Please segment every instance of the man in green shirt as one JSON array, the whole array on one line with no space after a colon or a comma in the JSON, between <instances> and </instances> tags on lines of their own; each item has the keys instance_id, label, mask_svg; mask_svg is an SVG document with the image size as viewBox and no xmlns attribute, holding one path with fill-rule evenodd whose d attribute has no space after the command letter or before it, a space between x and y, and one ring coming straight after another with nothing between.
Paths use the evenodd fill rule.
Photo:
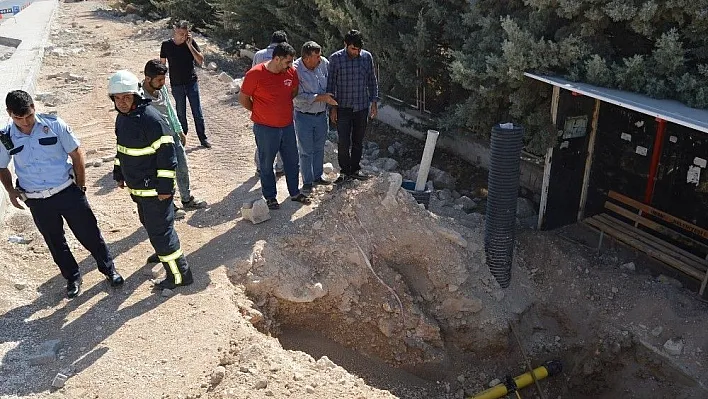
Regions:
<instances>
[{"instance_id":1,"label":"man in green shirt","mask_svg":"<svg viewBox=\"0 0 708 399\"><path fill-rule=\"evenodd\" d=\"M180 195L183 208L188 209L196 209L205 208L207 205L206 201L197 198L191 195L189 173L187 159L184 147L186 139L174 108L170 101L170 97L165 84L165 77L169 68L161 63L159 59L154 59L147 62L144 69L145 78L142 84L143 92L146 99L152 100L150 104L165 120L173 133L177 158L176 178L176 182ZM157 262L156 256L154 261Z\"/></svg>"}]
</instances>

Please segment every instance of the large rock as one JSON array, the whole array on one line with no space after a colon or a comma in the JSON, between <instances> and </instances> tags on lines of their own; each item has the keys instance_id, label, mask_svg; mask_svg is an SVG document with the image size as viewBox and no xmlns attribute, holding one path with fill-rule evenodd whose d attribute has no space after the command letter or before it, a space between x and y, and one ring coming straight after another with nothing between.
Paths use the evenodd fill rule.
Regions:
<instances>
[{"instance_id":1,"label":"large rock","mask_svg":"<svg viewBox=\"0 0 708 399\"><path fill-rule=\"evenodd\" d=\"M266 221L271 218L268 207L265 200L261 198L262 199L257 200L252 203L244 203L241 212L243 218L250 221L254 224L258 224Z\"/></svg>"},{"instance_id":2,"label":"large rock","mask_svg":"<svg viewBox=\"0 0 708 399\"><path fill-rule=\"evenodd\" d=\"M395 160L391 158L378 158L380 159L376 159L373 163L373 167L374 166L381 170L386 171L393 171L397 169L398 167L398 162Z\"/></svg>"},{"instance_id":3,"label":"large rock","mask_svg":"<svg viewBox=\"0 0 708 399\"><path fill-rule=\"evenodd\" d=\"M517 218L521 220L537 214L534 203L528 199L521 197L517 198L517 207L516 214Z\"/></svg>"},{"instance_id":4,"label":"large rock","mask_svg":"<svg viewBox=\"0 0 708 399\"><path fill-rule=\"evenodd\" d=\"M452 190L454 190L456 186L456 180L453 176L446 172L435 167L431 166L429 170L428 176L427 180L432 180L434 185L436 189L441 189L446 188ZM416 181L419 172L420 164L415 166L408 172L406 177L411 180Z\"/></svg>"},{"instance_id":5,"label":"large rock","mask_svg":"<svg viewBox=\"0 0 708 399\"><path fill-rule=\"evenodd\" d=\"M462 196L460 197L454 201L455 204L461 206L463 211L467 213L469 213L473 211L477 208L477 204L470 198L466 196Z\"/></svg>"}]
</instances>

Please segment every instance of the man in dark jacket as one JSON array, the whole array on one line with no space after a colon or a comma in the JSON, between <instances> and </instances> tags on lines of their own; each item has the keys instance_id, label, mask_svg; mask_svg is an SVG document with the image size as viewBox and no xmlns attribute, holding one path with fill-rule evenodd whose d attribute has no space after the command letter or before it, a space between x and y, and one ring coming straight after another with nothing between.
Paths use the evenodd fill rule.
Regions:
<instances>
[{"instance_id":1,"label":"man in dark jacket","mask_svg":"<svg viewBox=\"0 0 708 399\"><path fill-rule=\"evenodd\" d=\"M121 188L128 187L133 201L137 203L139 219L147 231L150 241L154 248L167 273L167 278L155 285L159 288L169 289L193 283L192 274L181 248L178 236L174 228L174 209L172 198L174 194L176 159L173 136L163 118L152 107L148 107L150 100L143 99L140 93L138 78L128 71L123 70L115 73L109 80L109 94L118 112L115 129L117 141L117 153L113 176Z\"/></svg>"}]
</instances>

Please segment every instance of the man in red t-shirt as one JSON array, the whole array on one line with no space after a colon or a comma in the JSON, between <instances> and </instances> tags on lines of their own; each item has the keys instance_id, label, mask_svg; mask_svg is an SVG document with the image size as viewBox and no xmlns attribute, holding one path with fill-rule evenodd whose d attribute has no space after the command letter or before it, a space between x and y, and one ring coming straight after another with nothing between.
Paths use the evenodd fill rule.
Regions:
<instances>
[{"instance_id":1,"label":"man in red t-shirt","mask_svg":"<svg viewBox=\"0 0 708 399\"><path fill-rule=\"evenodd\" d=\"M296 50L287 43L279 43L274 47L272 59L251 68L245 75L239 95L239 103L252 112L251 116L260 163L262 193L270 209L278 209L276 182L272 165L279 151L283 160L286 181L291 200L306 204L310 204L310 199L299 191L299 157L293 121L293 105L292 100L298 93L298 76L292 65Z\"/></svg>"}]
</instances>

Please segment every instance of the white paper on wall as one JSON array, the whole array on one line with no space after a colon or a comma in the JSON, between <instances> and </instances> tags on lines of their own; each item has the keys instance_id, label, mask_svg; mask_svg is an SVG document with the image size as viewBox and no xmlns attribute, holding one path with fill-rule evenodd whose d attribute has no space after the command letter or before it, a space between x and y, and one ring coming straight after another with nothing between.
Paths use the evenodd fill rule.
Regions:
<instances>
[{"instance_id":1,"label":"white paper on wall","mask_svg":"<svg viewBox=\"0 0 708 399\"><path fill-rule=\"evenodd\" d=\"M687 177L687 183L692 184L698 185L700 181L701 168L697 166L693 165L691 165L688 170Z\"/></svg>"},{"instance_id":2,"label":"white paper on wall","mask_svg":"<svg viewBox=\"0 0 708 399\"><path fill-rule=\"evenodd\" d=\"M639 121L635 123L635 126L640 128L644 126L644 121Z\"/></svg>"},{"instance_id":3,"label":"white paper on wall","mask_svg":"<svg viewBox=\"0 0 708 399\"><path fill-rule=\"evenodd\" d=\"M707 160L699 157L695 157L693 163L698 166L702 168L706 168L707 164Z\"/></svg>"},{"instance_id":4,"label":"white paper on wall","mask_svg":"<svg viewBox=\"0 0 708 399\"><path fill-rule=\"evenodd\" d=\"M632 140L632 135L627 133L621 133L621 139L627 141L631 142Z\"/></svg>"},{"instance_id":5,"label":"white paper on wall","mask_svg":"<svg viewBox=\"0 0 708 399\"><path fill-rule=\"evenodd\" d=\"M569 141L563 141L560 146L560 149L568 148L569 146Z\"/></svg>"},{"instance_id":6,"label":"white paper on wall","mask_svg":"<svg viewBox=\"0 0 708 399\"><path fill-rule=\"evenodd\" d=\"M678 137L676 136L670 136L669 139L670 142L673 143L677 143L678 139Z\"/></svg>"},{"instance_id":7,"label":"white paper on wall","mask_svg":"<svg viewBox=\"0 0 708 399\"><path fill-rule=\"evenodd\" d=\"M637 146L635 152L640 155L645 156L647 155L648 151L647 147Z\"/></svg>"}]
</instances>

